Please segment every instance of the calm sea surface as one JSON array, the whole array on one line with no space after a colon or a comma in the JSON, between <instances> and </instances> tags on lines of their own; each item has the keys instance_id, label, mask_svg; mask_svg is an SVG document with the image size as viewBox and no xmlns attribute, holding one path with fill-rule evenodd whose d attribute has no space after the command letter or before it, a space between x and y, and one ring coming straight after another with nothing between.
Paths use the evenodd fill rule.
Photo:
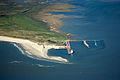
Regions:
<instances>
[{"instance_id":1,"label":"calm sea surface","mask_svg":"<svg viewBox=\"0 0 120 80\"><path fill-rule=\"evenodd\" d=\"M59 63L55 62L41 60L33 59L22 54L20 50L19 50L11 43L4 42L0 42L0 80L120 80L120 46L119 48L120 42L120 2L118 2L111 0L106 0L106 2L103 0L76 0L67 2L68 3L76 6L76 7L72 9L71 8L72 12L62 12L52 13L55 14L64 14L70 16L69 18L60 19L64 21L64 26L60 28L63 31L74 34L76 35L72 37L75 38L79 40L104 40L105 46L105 48L99 49L94 49L96 48L90 49L86 48L81 42L71 42L71 44L72 48L75 52L73 56L68 55L66 50L49 50L49 55L60 56L66 58L70 61L70 64Z\"/></svg>"}]
</instances>

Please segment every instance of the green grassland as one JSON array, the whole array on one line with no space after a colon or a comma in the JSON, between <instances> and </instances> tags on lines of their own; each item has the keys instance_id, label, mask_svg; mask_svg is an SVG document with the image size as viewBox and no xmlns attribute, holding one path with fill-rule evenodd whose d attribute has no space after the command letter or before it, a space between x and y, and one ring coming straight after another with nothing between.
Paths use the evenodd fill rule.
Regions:
<instances>
[{"instance_id":1,"label":"green grassland","mask_svg":"<svg viewBox=\"0 0 120 80\"><path fill-rule=\"evenodd\" d=\"M60 43L59 40L64 40L66 39L64 35L62 34L51 31L50 30L49 26L44 22L39 20L39 21L34 19L31 15L30 17L31 14L36 14L39 10L40 12L41 5L37 5L39 6L31 7L33 8L29 11L25 13L22 13L20 12L23 9L19 9L21 10L19 11L17 11L18 13L14 15L10 15L0 16L0 36L6 36L18 38L28 39L29 40L40 43L51 44L61 45L61 41ZM16 9L15 10L11 10L11 12L16 12ZM55 41L58 40L57 42ZM52 42L53 41L55 42Z\"/></svg>"}]
</instances>

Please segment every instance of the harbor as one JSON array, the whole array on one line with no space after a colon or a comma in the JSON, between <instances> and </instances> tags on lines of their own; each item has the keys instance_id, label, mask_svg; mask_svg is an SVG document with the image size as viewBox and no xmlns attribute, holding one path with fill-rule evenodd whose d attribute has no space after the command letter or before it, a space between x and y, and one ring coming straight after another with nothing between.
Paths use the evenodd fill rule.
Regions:
<instances>
[{"instance_id":1,"label":"harbor","mask_svg":"<svg viewBox=\"0 0 120 80\"><path fill-rule=\"evenodd\" d=\"M82 42L81 46L82 45L85 45L83 46L89 49L104 49L105 47L105 45L104 40L65 40L64 44L65 46L65 50L66 48L69 55L70 55L74 53L75 52L71 47L71 45L72 47L71 42L75 41ZM80 45L79 43L78 45Z\"/></svg>"}]
</instances>

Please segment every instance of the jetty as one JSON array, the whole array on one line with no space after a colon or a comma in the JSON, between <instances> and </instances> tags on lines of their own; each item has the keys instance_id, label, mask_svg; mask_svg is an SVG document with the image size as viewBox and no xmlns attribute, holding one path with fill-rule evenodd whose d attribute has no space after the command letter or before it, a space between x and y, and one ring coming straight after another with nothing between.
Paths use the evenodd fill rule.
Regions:
<instances>
[{"instance_id":1,"label":"jetty","mask_svg":"<svg viewBox=\"0 0 120 80\"><path fill-rule=\"evenodd\" d=\"M65 45L69 55L73 54L73 50L71 48L69 40L65 40Z\"/></svg>"},{"instance_id":2,"label":"jetty","mask_svg":"<svg viewBox=\"0 0 120 80\"><path fill-rule=\"evenodd\" d=\"M83 41L83 43L88 49L89 47L89 46L86 41Z\"/></svg>"},{"instance_id":3,"label":"jetty","mask_svg":"<svg viewBox=\"0 0 120 80\"><path fill-rule=\"evenodd\" d=\"M70 40L52 40L56 42L57 41L61 42L65 45L65 49L67 49L69 55L73 54L74 52L73 48L72 50L71 47L71 43L69 42L76 42L77 41L82 42L82 43L86 48L93 49L104 49L105 47L105 45L104 40L72 40L68 39ZM94 41L94 44L91 44L91 41L93 43ZM96 47L91 47L91 45L94 46ZM100 44L101 44L101 45L100 46ZM61 48L60 47L60 49L61 49Z\"/></svg>"}]
</instances>

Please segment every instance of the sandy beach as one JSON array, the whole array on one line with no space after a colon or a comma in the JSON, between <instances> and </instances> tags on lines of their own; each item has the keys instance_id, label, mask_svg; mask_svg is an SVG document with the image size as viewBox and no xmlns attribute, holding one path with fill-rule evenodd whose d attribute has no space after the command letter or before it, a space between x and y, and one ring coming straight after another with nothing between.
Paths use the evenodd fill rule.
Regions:
<instances>
[{"instance_id":1,"label":"sandy beach","mask_svg":"<svg viewBox=\"0 0 120 80\"><path fill-rule=\"evenodd\" d=\"M53 48L54 49L65 48L65 46L61 46L49 45L43 45L45 46L41 45L38 45L38 44L28 40L16 38L8 37L4 36L0 36L0 41L12 42L20 44L26 51L26 54L32 55L37 57L40 58L48 59L53 60L64 62L68 62L68 60L61 57L55 56L49 56L47 55L48 51L48 50Z\"/></svg>"}]
</instances>

